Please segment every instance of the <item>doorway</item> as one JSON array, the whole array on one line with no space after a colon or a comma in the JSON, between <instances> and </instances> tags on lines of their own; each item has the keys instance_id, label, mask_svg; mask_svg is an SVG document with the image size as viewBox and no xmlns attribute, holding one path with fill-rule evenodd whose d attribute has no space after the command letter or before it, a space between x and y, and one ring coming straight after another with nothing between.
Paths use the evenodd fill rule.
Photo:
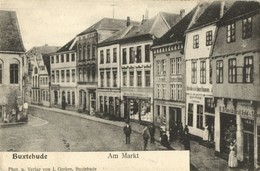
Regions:
<instances>
[{"instance_id":1,"label":"doorway","mask_svg":"<svg viewBox=\"0 0 260 171\"><path fill-rule=\"evenodd\" d=\"M169 107L169 118L170 122L169 125L171 128L174 124L175 123L179 123L183 122L181 120L182 116L181 112L181 108Z\"/></svg>"},{"instance_id":2,"label":"doorway","mask_svg":"<svg viewBox=\"0 0 260 171\"><path fill-rule=\"evenodd\" d=\"M54 104L57 105L58 103L58 91L54 91Z\"/></svg>"}]
</instances>

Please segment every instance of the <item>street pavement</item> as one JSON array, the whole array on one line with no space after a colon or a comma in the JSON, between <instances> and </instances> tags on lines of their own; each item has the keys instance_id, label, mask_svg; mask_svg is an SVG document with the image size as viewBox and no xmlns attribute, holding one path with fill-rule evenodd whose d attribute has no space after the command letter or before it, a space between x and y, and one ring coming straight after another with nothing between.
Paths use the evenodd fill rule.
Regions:
<instances>
[{"instance_id":1,"label":"street pavement","mask_svg":"<svg viewBox=\"0 0 260 171\"><path fill-rule=\"evenodd\" d=\"M125 124L124 122L107 120L84 114L80 114L76 112L72 111L63 110L55 108L47 108L39 106L35 106L31 105L29 109L29 121L27 125L23 125L16 127L0 128L0 137L1 141L0 146L0 151L12 151L35 152L39 151L52 152L71 151L76 152L99 151L139 151L143 150L143 140L141 134L143 127L138 123L131 122L133 133L131 136L131 144L129 145L125 144L125 138L122 129ZM191 170L209 171L228 171L243 170L241 169L232 169L227 167L227 161L217 157L214 154L214 149L210 149L200 145L199 142L191 141L191 149L190 153L191 163ZM147 150L151 151L160 150L167 150L166 148L161 146L159 142L159 132L157 129L155 137L157 140L155 144L149 144ZM178 141L176 141L170 144L176 150L184 150L183 144Z\"/></svg>"}]
</instances>

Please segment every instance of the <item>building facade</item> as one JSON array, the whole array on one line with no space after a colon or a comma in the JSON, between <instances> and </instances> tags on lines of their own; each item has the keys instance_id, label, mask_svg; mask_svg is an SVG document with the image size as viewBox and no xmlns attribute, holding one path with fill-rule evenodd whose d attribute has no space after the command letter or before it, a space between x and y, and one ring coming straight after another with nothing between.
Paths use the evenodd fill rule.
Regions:
<instances>
[{"instance_id":1,"label":"building facade","mask_svg":"<svg viewBox=\"0 0 260 171\"><path fill-rule=\"evenodd\" d=\"M97 44L101 43L101 42L110 37L116 32L122 29L126 26L126 21L117 19L103 18L103 19L91 26L81 33L77 35L77 61L78 91L77 89L78 95L77 97L79 102L78 110L85 113L89 114L94 115L97 109L97 92L96 92L98 85L98 73Z\"/></svg>"},{"instance_id":2,"label":"building facade","mask_svg":"<svg viewBox=\"0 0 260 171\"><path fill-rule=\"evenodd\" d=\"M12 109L13 109L17 112L21 110L18 107L23 105L23 99L24 95L23 86L23 77L24 75L23 64L24 66L23 59L25 56L25 50L21 36L17 18L16 13L12 11L6 11L0 10L0 19L1 17L0 24L0 97L1 95L0 102L0 115L1 121L7 122L11 122L12 118L8 116L10 116Z\"/></svg>"},{"instance_id":3,"label":"building facade","mask_svg":"<svg viewBox=\"0 0 260 171\"><path fill-rule=\"evenodd\" d=\"M153 55L151 50L151 46L155 38L159 38L180 20L180 16L175 14L164 13L160 13L150 19L145 19L140 26L134 27L120 40L121 68L121 96L122 104L121 102L122 109L121 107L122 116L127 119L135 120L141 122L154 123L154 117L153 112L154 108L153 79ZM172 20L167 20L169 18Z\"/></svg>"},{"instance_id":4,"label":"building facade","mask_svg":"<svg viewBox=\"0 0 260 171\"><path fill-rule=\"evenodd\" d=\"M260 100L259 89L260 85L259 68L259 48L260 38L259 34L260 26L260 14L259 16L260 7L259 2L249 1L250 2L243 1L239 2L235 2L225 14L218 24L218 31L213 51L212 51L213 85L213 94L216 108L215 109L215 126L216 144L215 148L216 154L217 154L226 158L229 152L229 146L232 141L236 142L237 150L236 148L238 160L249 168L253 166L257 168L260 164L260 149L259 145L260 141Z\"/></svg>"},{"instance_id":5,"label":"building facade","mask_svg":"<svg viewBox=\"0 0 260 171\"><path fill-rule=\"evenodd\" d=\"M162 127L162 126L166 128L167 133L169 133L170 128L173 129L176 123L177 124L185 123L185 65L184 52L185 38L184 34L189 25L194 14L196 10L196 6L194 9L183 18L174 26L160 38L154 41L152 49L154 58L154 81L153 85L154 89L154 95L155 117L154 115L156 125Z\"/></svg>"},{"instance_id":6,"label":"building facade","mask_svg":"<svg viewBox=\"0 0 260 171\"><path fill-rule=\"evenodd\" d=\"M50 58L51 72L50 70L51 76L51 106L66 109L76 110L78 106L78 102L76 98L77 94L77 79L76 72L77 74L76 65L76 38L74 38L54 53L52 53Z\"/></svg>"}]
</instances>

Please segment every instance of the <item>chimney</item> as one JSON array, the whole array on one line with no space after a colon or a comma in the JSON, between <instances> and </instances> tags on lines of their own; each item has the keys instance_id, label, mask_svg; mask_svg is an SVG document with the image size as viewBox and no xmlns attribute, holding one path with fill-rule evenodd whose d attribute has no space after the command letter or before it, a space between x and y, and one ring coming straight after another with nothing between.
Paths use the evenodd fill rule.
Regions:
<instances>
[{"instance_id":1,"label":"chimney","mask_svg":"<svg viewBox=\"0 0 260 171\"><path fill-rule=\"evenodd\" d=\"M182 19L185 15L185 9L181 9L180 12L180 16Z\"/></svg>"},{"instance_id":2,"label":"chimney","mask_svg":"<svg viewBox=\"0 0 260 171\"><path fill-rule=\"evenodd\" d=\"M126 26L129 26L130 24L130 18L131 17L127 16Z\"/></svg>"}]
</instances>

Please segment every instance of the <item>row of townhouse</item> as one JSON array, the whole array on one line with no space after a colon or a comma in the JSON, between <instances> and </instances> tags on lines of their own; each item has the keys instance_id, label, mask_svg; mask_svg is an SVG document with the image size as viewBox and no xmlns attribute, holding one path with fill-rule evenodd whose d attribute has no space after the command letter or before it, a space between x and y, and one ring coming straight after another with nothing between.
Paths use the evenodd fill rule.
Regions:
<instances>
[{"instance_id":1,"label":"row of townhouse","mask_svg":"<svg viewBox=\"0 0 260 171\"><path fill-rule=\"evenodd\" d=\"M201 3L188 14L183 19L164 35L159 39L154 42L152 49L154 56L154 106L155 110L154 117L154 122L160 125L165 125L168 131L175 122L182 122L189 127L190 133L199 139L203 138L204 127L207 127L209 132L208 140L214 144L216 155L220 156L227 159L229 151L229 146L231 141L236 142L237 146L237 157L239 161L249 167L259 167L260 163L260 123L259 64L259 50L260 37L259 32L260 28L259 15L260 7L259 2L251 1L226 2L215 1Z\"/></svg>"}]
</instances>

